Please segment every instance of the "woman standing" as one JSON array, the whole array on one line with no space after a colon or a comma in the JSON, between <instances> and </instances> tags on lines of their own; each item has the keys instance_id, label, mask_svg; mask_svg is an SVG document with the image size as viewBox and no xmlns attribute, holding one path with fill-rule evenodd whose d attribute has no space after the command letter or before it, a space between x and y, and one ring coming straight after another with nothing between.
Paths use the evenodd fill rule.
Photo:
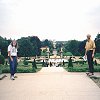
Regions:
<instances>
[{"instance_id":1,"label":"woman standing","mask_svg":"<svg viewBox=\"0 0 100 100\"><path fill-rule=\"evenodd\" d=\"M11 77L10 75L11 80L15 80L15 78L14 74L16 73L17 63L17 49L18 45L16 41L17 40L13 40L8 47L8 53L10 66L10 71Z\"/></svg>"}]
</instances>

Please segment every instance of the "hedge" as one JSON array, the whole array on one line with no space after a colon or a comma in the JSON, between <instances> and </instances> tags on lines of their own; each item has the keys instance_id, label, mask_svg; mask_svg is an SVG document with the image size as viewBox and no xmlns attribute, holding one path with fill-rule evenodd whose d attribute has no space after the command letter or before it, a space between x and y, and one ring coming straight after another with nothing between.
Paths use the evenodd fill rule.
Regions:
<instances>
[{"instance_id":1,"label":"hedge","mask_svg":"<svg viewBox=\"0 0 100 100\"><path fill-rule=\"evenodd\" d=\"M3 64L4 66L5 60L5 59L3 55L0 55L0 64Z\"/></svg>"},{"instance_id":2,"label":"hedge","mask_svg":"<svg viewBox=\"0 0 100 100\"><path fill-rule=\"evenodd\" d=\"M88 67L70 67L68 68L64 68L69 72L87 72L88 71ZM98 66L99 67L94 67L94 72L100 72L100 67Z\"/></svg>"},{"instance_id":3,"label":"hedge","mask_svg":"<svg viewBox=\"0 0 100 100\"><path fill-rule=\"evenodd\" d=\"M35 68L34 71L32 68L26 67L18 67L17 69L17 73L35 73L36 72ZM2 69L2 73L10 73L10 69L11 68L7 67Z\"/></svg>"}]
</instances>

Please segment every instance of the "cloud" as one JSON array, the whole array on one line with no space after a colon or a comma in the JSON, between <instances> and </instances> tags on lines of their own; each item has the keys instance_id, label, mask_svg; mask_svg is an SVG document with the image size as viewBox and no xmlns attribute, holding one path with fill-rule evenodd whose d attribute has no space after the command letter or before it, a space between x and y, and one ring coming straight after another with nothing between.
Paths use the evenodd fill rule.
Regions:
<instances>
[{"instance_id":1,"label":"cloud","mask_svg":"<svg viewBox=\"0 0 100 100\"><path fill-rule=\"evenodd\" d=\"M90 11L90 13L88 13L88 15L90 19L89 20L92 24L94 28L98 30L98 28L100 32L100 5L98 6L95 7L95 8Z\"/></svg>"},{"instance_id":2,"label":"cloud","mask_svg":"<svg viewBox=\"0 0 100 100\"><path fill-rule=\"evenodd\" d=\"M33 35L37 35L38 36L42 39L46 38L60 40L79 39L79 40L84 39L85 39L85 35L88 33L92 33L93 37L95 33L96 35L100 28L100 15L99 11L100 5L100 0L57 0L0 0L0 35L4 36L5 37L19 38L23 36Z\"/></svg>"}]
</instances>

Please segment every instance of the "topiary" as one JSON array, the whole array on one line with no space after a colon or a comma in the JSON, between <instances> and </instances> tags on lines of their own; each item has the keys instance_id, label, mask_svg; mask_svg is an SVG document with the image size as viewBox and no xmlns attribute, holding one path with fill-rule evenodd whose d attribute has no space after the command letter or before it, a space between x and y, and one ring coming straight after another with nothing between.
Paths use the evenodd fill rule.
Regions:
<instances>
[{"instance_id":1,"label":"topiary","mask_svg":"<svg viewBox=\"0 0 100 100\"><path fill-rule=\"evenodd\" d=\"M5 60L5 59L3 55L0 55L0 64L3 64L4 66Z\"/></svg>"},{"instance_id":2,"label":"topiary","mask_svg":"<svg viewBox=\"0 0 100 100\"><path fill-rule=\"evenodd\" d=\"M63 59L63 66L65 66L65 63Z\"/></svg>"},{"instance_id":3,"label":"topiary","mask_svg":"<svg viewBox=\"0 0 100 100\"><path fill-rule=\"evenodd\" d=\"M25 58L23 62L24 65L28 65L28 60L27 62Z\"/></svg>"},{"instance_id":4,"label":"topiary","mask_svg":"<svg viewBox=\"0 0 100 100\"><path fill-rule=\"evenodd\" d=\"M35 59L34 60L32 63L32 67L33 69L36 68L37 70L37 67Z\"/></svg>"},{"instance_id":5,"label":"topiary","mask_svg":"<svg viewBox=\"0 0 100 100\"><path fill-rule=\"evenodd\" d=\"M97 60L95 60L94 63L94 65L98 66L97 65Z\"/></svg>"},{"instance_id":6,"label":"topiary","mask_svg":"<svg viewBox=\"0 0 100 100\"><path fill-rule=\"evenodd\" d=\"M71 57L70 58L68 61L70 61L68 63L68 67L73 67L73 65Z\"/></svg>"},{"instance_id":7,"label":"topiary","mask_svg":"<svg viewBox=\"0 0 100 100\"><path fill-rule=\"evenodd\" d=\"M43 59L42 66L43 68L45 65L45 63Z\"/></svg>"}]
</instances>

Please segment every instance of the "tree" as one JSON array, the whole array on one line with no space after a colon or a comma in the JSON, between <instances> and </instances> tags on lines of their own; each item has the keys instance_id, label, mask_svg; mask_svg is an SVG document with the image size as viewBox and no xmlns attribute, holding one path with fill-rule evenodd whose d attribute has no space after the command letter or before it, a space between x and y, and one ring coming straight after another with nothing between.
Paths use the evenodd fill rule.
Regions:
<instances>
[{"instance_id":1,"label":"tree","mask_svg":"<svg viewBox=\"0 0 100 100\"><path fill-rule=\"evenodd\" d=\"M98 33L95 39L96 49L96 53L100 53L100 34Z\"/></svg>"},{"instance_id":2,"label":"tree","mask_svg":"<svg viewBox=\"0 0 100 100\"><path fill-rule=\"evenodd\" d=\"M47 54L46 50L42 50L44 51L41 51L41 56L47 56Z\"/></svg>"},{"instance_id":3,"label":"tree","mask_svg":"<svg viewBox=\"0 0 100 100\"><path fill-rule=\"evenodd\" d=\"M34 49L29 39L30 38L22 38L18 40L19 47L18 50L18 56L22 56L26 57L33 56L33 53Z\"/></svg>"},{"instance_id":4,"label":"tree","mask_svg":"<svg viewBox=\"0 0 100 100\"><path fill-rule=\"evenodd\" d=\"M65 63L63 59L63 66L65 66Z\"/></svg>"},{"instance_id":5,"label":"tree","mask_svg":"<svg viewBox=\"0 0 100 100\"><path fill-rule=\"evenodd\" d=\"M98 66L97 65L97 60L95 58L94 65Z\"/></svg>"},{"instance_id":6,"label":"tree","mask_svg":"<svg viewBox=\"0 0 100 100\"><path fill-rule=\"evenodd\" d=\"M6 41L6 37L5 39L0 36L0 45L1 53L6 59L8 55L7 51L8 45L9 45L7 39Z\"/></svg>"},{"instance_id":7,"label":"tree","mask_svg":"<svg viewBox=\"0 0 100 100\"><path fill-rule=\"evenodd\" d=\"M28 62L25 57L23 63L24 65L28 65Z\"/></svg>"},{"instance_id":8,"label":"tree","mask_svg":"<svg viewBox=\"0 0 100 100\"><path fill-rule=\"evenodd\" d=\"M35 69L33 68L37 69L37 67L35 59L34 60L32 63L32 68Z\"/></svg>"},{"instance_id":9,"label":"tree","mask_svg":"<svg viewBox=\"0 0 100 100\"><path fill-rule=\"evenodd\" d=\"M78 50L82 57L85 53L85 49L86 41L88 40L85 40L81 42L80 41L79 48Z\"/></svg>"},{"instance_id":10,"label":"tree","mask_svg":"<svg viewBox=\"0 0 100 100\"><path fill-rule=\"evenodd\" d=\"M3 64L4 66L5 60L5 59L3 55L0 55L0 64Z\"/></svg>"},{"instance_id":11,"label":"tree","mask_svg":"<svg viewBox=\"0 0 100 100\"><path fill-rule=\"evenodd\" d=\"M69 41L65 44L64 45L65 49L64 52L70 52L74 55L80 55L78 51L79 47L80 41L75 40L71 40Z\"/></svg>"},{"instance_id":12,"label":"tree","mask_svg":"<svg viewBox=\"0 0 100 100\"><path fill-rule=\"evenodd\" d=\"M33 37L29 37L30 39L31 44L32 42L33 50L33 55L36 56L40 56L41 54L41 43L40 39L36 36L31 36Z\"/></svg>"},{"instance_id":13,"label":"tree","mask_svg":"<svg viewBox=\"0 0 100 100\"><path fill-rule=\"evenodd\" d=\"M43 59L42 66L43 68L45 65L45 63Z\"/></svg>"},{"instance_id":14,"label":"tree","mask_svg":"<svg viewBox=\"0 0 100 100\"><path fill-rule=\"evenodd\" d=\"M41 47L49 47L50 51L51 53L53 49L53 45L52 41L51 41L47 39L43 40L45 41L41 41Z\"/></svg>"},{"instance_id":15,"label":"tree","mask_svg":"<svg viewBox=\"0 0 100 100\"><path fill-rule=\"evenodd\" d=\"M63 43L61 42L57 42L56 47L58 52L60 53L61 47L63 47Z\"/></svg>"},{"instance_id":16,"label":"tree","mask_svg":"<svg viewBox=\"0 0 100 100\"><path fill-rule=\"evenodd\" d=\"M41 46L43 47L47 47L45 46L49 47L50 45L50 41L47 39L45 39L45 40L41 42Z\"/></svg>"},{"instance_id":17,"label":"tree","mask_svg":"<svg viewBox=\"0 0 100 100\"><path fill-rule=\"evenodd\" d=\"M74 55L70 52L67 52L62 54L65 56L72 56Z\"/></svg>"},{"instance_id":18,"label":"tree","mask_svg":"<svg viewBox=\"0 0 100 100\"><path fill-rule=\"evenodd\" d=\"M68 67L73 67L73 65L71 57L70 57L68 61L70 61L68 63Z\"/></svg>"}]
</instances>

